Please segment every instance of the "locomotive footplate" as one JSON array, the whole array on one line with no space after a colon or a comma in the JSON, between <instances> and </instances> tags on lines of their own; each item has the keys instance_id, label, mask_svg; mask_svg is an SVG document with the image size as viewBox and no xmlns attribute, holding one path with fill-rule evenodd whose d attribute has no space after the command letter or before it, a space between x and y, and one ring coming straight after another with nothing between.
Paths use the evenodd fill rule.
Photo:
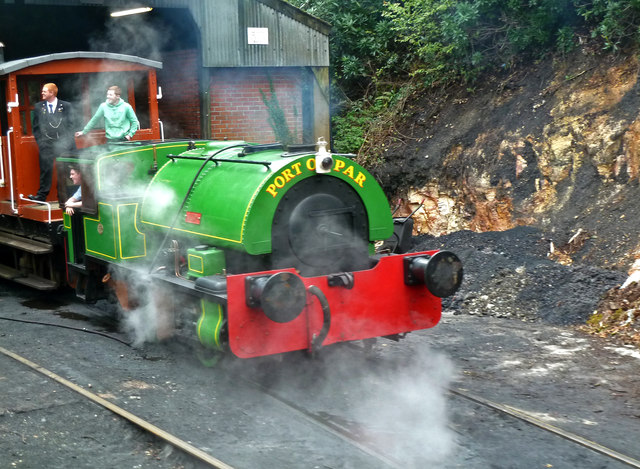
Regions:
<instances>
[{"instance_id":1,"label":"locomotive footplate","mask_svg":"<svg viewBox=\"0 0 640 469\"><path fill-rule=\"evenodd\" d=\"M204 298L215 303L226 305L227 300L226 285L221 287L225 280L219 276L204 277L193 281L183 278L161 274L150 274L151 283L165 287L172 288L177 292L200 298ZM216 287L211 287L211 285L216 285Z\"/></svg>"},{"instance_id":2,"label":"locomotive footplate","mask_svg":"<svg viewBox=\"0 0 640 469\"><path fill-rule=\"evenodd\" d=\"M172 291L177 293L184 294L198 298L202 298L215 303L226 305L227 299L225 277L220 275L214 275L197 279L195 282L186 278L164 273L150 273L146 271L129 267L125 265L119 265L116 269L103 260L90 255L86 255L86 259L88 264L103 266L103 273L107 269L123 280L128 279L127 282L130 286L145 284L148 286L154 286L164 291ZM68 265L76 270L86 274L87 268L83 265Z\"/></svg>"}]
</instances>

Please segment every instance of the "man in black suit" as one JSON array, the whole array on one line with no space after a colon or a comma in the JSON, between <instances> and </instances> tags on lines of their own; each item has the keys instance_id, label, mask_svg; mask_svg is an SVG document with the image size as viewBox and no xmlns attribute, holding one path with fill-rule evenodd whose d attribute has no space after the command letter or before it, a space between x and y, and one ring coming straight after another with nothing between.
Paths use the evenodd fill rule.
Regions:
<instances>
[{"instance_id":1,"label":"man in black suit","mask_svg":"<svg viewBox=\"0 0 640 469\"><path fill-rule=\"evenodd\" d=\"M75 150L74 127L73 115L70 103L57 99L58 87L52 83L48 83L43 86L41 93L43 100L35 104L33 122L33 132L39 148L40 180L40 185L36 195L29 195L28 198L38 201L45 201L50 190L52 179L54 159L65 152Z\"/></svg>"}]
</instances>

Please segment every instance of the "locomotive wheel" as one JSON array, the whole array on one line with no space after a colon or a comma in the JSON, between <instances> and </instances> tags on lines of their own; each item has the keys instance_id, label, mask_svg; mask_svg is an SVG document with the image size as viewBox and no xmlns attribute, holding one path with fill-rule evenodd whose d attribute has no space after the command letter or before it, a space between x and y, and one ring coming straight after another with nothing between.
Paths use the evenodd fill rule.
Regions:
<instances>
[{"instance_id":1,"label":"locomotive wheel","mask_svg":"<svg viewBox=\"0 0 640 469\"><path fill-rule=\"evenodd\" d=\"M304 276L320 275L336 272L360 270L368 268L368 220L366 210L358 194L346 183L335 177L323 175L312 177L302 181L291 188L282 199L275 214L272 230L272 261L275 268L295 267Z\"/></svg>"}]
</instances>

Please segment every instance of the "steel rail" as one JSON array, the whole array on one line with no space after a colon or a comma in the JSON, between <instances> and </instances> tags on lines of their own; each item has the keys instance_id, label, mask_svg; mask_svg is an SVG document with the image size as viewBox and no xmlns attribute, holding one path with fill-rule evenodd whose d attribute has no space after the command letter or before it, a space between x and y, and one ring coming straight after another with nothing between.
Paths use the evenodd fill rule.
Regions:
<instances>
[{"instance_id":1,"label":"steel rail","mask_svg":"<svg viewBox=\"0 0 640 469\"><path fill-rule=\"evenodd\" d=\"M342 426L327 419L322 419L298 405L250 378L240 376L235 378L257 389L269 397L293 410L300 415L307 421L319 427L349 444L355 447L364 453L382 462L387 466L396 469L403 469L407 466L398 461L393 458L383 454L375 448L365 443L356 440Z\"/></svg>"},{"instance_id":2,"label":"steel rail","mask_svg":"<svg viewBox=\"0 0 640 469\"><path fill-rule=\"evenodd\" d=\"M594 451L606 456L624 463L632 467L640 469L640 461L570 432L544 422L527 412L511 406L497 403L470 393L461 389L454 389L450 388L448 392L497 411L501 412L545 430Z\"/></svg>"},{"instance_id":3,"label":"steel rail","mask_svg":"<svg viewBox=\"0 0 640 469\"><path fill-rule=\"evenodd\" d=\"M233 469L233 467L221 461L216 458L141 418L83 388L31 361L0 346L0 353L17 361L25 365L72 390L82 395L95 403L107 409L137 426L163 440L196 459L203 462L211 467L218 469Z\"/></svg>"}]
</instances>

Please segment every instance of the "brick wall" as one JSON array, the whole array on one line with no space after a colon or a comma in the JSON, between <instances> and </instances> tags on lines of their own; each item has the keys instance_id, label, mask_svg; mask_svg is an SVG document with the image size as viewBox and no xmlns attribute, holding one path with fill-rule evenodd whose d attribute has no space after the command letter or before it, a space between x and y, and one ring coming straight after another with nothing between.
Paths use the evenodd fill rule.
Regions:
<instances>
[{"instance_id":1,"label":"brick wall","mask_svg":"<svg viewBox=\"0 0 640 469\"><path fill-rule=\"evenodd\" d=\"M227 68L225 69L212 69L210 84L211 134L213 139L239 139L259 143L270 143L278 140L269 121L270 113L264 99L272 104L271 108L281 110L292 138L292 143L298 143L302 141L303 126L302 105L303 76L300 68ZM271 92L273 86L275 100Z\"/></svg>"},{"instance_id":2,"label":"brick wall","mask_svg":"<svg viewBox=\"0 0 640 469\"><path fill-rule=\"evenodd\" d=\"M162 87L163 97L159 102L159 112L164 128L166 138L201 138L200 125L200 110L198 76L198 61L197 57L198 51L194 49L167 52L163 54L163 69L158 71L158 84Z\"/></svg>"},{"instance_id":3,"label":"brick wall","mask_svg":"<svg viewBox=\"0 0 640 469\"><path fill-rule=\"evenodd\" d=\"M303 127L302 96L305 77L304 68L210 68L210 92L211 138L232 140L237 139L260 143L270 143L278 140L269 120L271 114L265 102L265 98L272 108L282 112L293 143L302 143ZM162 87L163 97L159 102L160 119L164 122L165 138L198 138L202 136L200 130L201 122L198 77L198 50L167 51L163 56L163 69L158 72L158 83Z\"/></svg>"}]
</instances>

